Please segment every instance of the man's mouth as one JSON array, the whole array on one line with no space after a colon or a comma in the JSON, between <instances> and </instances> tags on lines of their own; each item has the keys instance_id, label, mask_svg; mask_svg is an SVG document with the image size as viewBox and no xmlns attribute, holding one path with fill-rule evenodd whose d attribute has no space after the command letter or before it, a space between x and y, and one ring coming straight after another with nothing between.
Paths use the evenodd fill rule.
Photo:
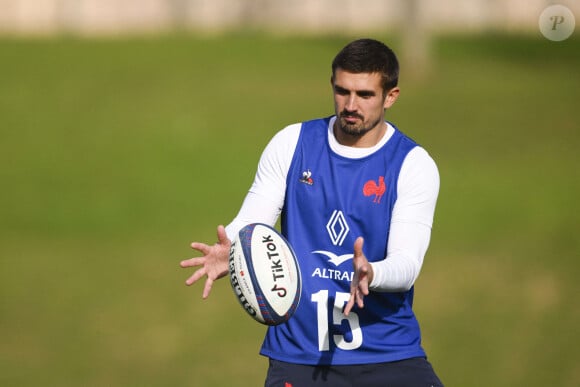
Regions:
<instances>
[{"instance_id":1,"label":"man's mouth","mask_svg":"<svg viewBox=\"0 0 580 387\"><path fill-rule=\"evenodd\" d=\"M360 115L354 114L346 114L342 113L341 116L346 122L353 123L357 121L357 120L361 120L363 119Z\"/></svg>"}]
</instances>

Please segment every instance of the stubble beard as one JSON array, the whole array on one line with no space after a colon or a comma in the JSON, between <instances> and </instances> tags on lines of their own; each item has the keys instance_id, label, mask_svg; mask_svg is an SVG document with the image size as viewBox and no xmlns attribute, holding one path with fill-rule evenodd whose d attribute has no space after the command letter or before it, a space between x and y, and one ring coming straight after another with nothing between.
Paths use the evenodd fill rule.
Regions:
<instances>
[{"instance_id":1,"label":"stubble beard","mask_svg":"<svg viewBox=\"0 0 580 387\"><path fill-rule=\"evenodd\" d=\"M359 138L363 136L381 123L382 117L373 122L365 124L365 121L363 116L356 114L348 113L343 111L339 116L337 121L338 125L338 129L343 133L349 136ZM361 120L356 123L350 123L346 121L345 117L355 117Z\"/></svg>"}]
</instances>

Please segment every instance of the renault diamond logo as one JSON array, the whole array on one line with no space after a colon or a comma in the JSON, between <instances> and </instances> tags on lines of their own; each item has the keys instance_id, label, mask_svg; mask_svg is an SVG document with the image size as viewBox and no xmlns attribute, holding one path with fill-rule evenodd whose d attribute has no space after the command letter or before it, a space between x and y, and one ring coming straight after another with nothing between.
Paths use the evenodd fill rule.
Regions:
<instances>
[{"instance_id":1,"label":"renault diamond logo","mask_svg":"<svg viewBox=\"0 0 580 387\"><path fill-rule=\"evenodd\" d=\"M342 211L335 210L326 226L327 230L332 242L335 246L337 245L341 246L349 231L349 229Z\"/></svg>"}]
</instances>

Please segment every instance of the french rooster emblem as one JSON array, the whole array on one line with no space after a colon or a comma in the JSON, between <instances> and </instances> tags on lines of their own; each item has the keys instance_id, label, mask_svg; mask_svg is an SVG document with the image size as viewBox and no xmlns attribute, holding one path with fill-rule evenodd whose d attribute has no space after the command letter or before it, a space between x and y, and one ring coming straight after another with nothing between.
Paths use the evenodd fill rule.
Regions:
<instances>
[{"instance_id":1,"label":"french rooster emblem","mask_svg":"<svg viewBox=\"0 0 580 387\"><path fill-rule=\"evenodd\" d=\"M364 196L374 196L373 203L380 203L382 197L386 190L386 185L384 181L384 176L379 176L378 180L378 184L374 180L370 180L365 183L363 187L363 192Z\"/></svg>"}]
</instances>

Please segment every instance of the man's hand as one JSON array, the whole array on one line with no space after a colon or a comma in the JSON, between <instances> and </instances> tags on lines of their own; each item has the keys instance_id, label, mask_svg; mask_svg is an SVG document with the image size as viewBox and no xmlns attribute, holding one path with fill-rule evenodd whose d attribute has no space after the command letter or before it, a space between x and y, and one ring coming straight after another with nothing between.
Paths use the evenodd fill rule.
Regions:
<instances>
[{"instance_id":1,"label":"man's hand","mask_svg":"<svg viewBox=\"0 0 580 387\"><path fill-rule=\"evenodd\" d=\"M364 296L369 295L369 285L372 281L373 277L373 270L362 250L364 241L363 237L358 237L354 244L354 255L353 259L354 273L353 279L351 283L351 293L350 298L344 309L344 313L347 317L356 302L359 308L364 308Z\"/></svg>"},{"instance_id":2,"label":"man's hand","mask_svg":"<svg viewBox=\"0 0 580 387\"><path fill-rule=\"evenodd\" d=\"M206 275L207 277L202 296L205 300L209 295L214 281L225 276L228 272L229 268L229 254L231 243L226 234L224 226L220 225L217 229L217 235L218 241L212 246L197 242L193 242L191 245L192 248L201 252L204 256L181 261L180 266L184 268L201 266L186 281L186 285L190 286Z\"/></svg>"}]
</instances>

